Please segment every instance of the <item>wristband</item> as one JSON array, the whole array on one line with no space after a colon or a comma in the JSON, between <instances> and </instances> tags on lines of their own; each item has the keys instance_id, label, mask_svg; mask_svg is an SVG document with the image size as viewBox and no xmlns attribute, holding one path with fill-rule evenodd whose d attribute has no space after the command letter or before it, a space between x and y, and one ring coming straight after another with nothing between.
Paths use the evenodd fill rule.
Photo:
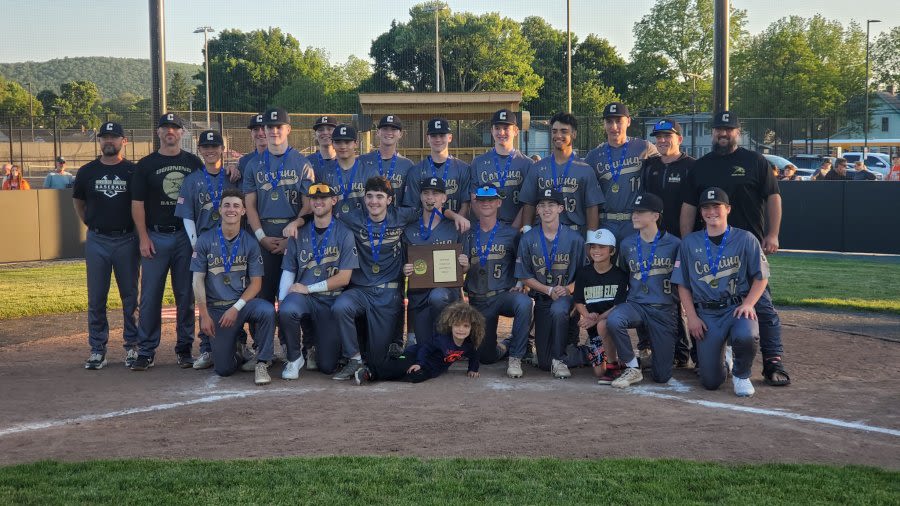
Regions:
<instances>
[{"instance_id":1,"label":"wristband","mask_svg":"<svg viewBox=\"0 0 900 506\"><path fill-rule=\"evenodd\" d=\"M328 281L324 280L307 286L309 293L315 293L324 292L328 290L327 286L327 282Z\"/></svg>"},{"instance_id":2,"label":"wristband","mask_svg":"<svg viewBox=\"0 0 900 506\"><path fill-rule=\"evenodd\" d=\"M548 288L548 296L552 296L552 292L554 287L550 286Z\"/></svg>"},{"instance_id":3,"label":"wristband","mask_svg":"<svg viewBox=\"0 0 900 506\"><path fill-rule=\"evenodd\" d=\"M531 230L532 227L529 225L525 225L521 228L521 232L522 234L526 233Z\"/></svg>"},{"instance_id":4,"label":"wristband","mask_svg":"<svg viewBox=\"0 0 900 506\"><path fill-rule=\"evenodd\" d=\"M244 307L246 305L246 301L242 299L238 299L233 305L232 307L236 309L237 311L241 311Z\"/></svg>"},{"instance_id":5,"label":"wristband","mask_svg":"<svg viewBox=\"0 0 900 506\"><path fill-rule=\"evenodd\" d=\"M522 281L518 281L515 286L517 288L523 288L524 284Z\"/></svg>"},{"instance_id":6,"label":"wristband","mask_svg":"<svg viewBox=\"0 0 900 506\"><path fill-rule=\"evenodd\" d=\"M254 231L254 234L258 241L260 241L266 237L266 235L262 229L261 228Z\"/></svg>"}]
</instances>

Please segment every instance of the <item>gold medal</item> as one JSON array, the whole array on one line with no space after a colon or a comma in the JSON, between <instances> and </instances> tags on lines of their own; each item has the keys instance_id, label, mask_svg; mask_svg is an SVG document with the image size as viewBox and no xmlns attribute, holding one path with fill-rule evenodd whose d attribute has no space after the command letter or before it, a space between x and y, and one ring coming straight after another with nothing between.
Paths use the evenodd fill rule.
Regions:
<instances>
[{"instance_id":1,"label":"gold medal","mask_svg":"<svg viewBox=\"0 0 900 506\"><path fill-rule=\"evenodd\" d=\"M553 283L553 275L548 273L546 277L547 286L548 285L552 285Z\"/></svg>"},{"instance_id":2,"label":"gold medal","mask_svg":"<svg viewBox=\"0 0 900 506\"><path fill-rule=\"evenodd\" d=\"M374 274L378 274L380 271L380 267L378 264L374 264L371 269Z\"/></svg>"},{"instance_id":3,"label":"gold medal","mask_svg":"<svg viewBox=\"0 0 900 506\"><path fill-rule=\"evenodd\" d=\"M213 211L211 215L211 219L214 221L218 221L220 219L220 215L218 211Z\"/></svg>"},{"instance_id":4,"label":"gold medal","mask_svg":"<svg viewBox=\"0 0 900 506\"><path fill-rule=\"evenodd\" d=\"M320 267L315 267L313 271L314 275L318 277L319 276L321 276L322 272L322 271Z\"/></svg>"},{"instance_id":5,"label":"gold medal","mask_svg":"<svg viewBox=\"0 0 900 506\"><path fill-rule=\"evenodd\" d=\"M344 203L341 208L341 209L343 213L347 213L350 212L351 209L349 204L345 203Z\"/></svg>"},{"instance_id":6,"label":"gold medal","mask_svg":"<svg viewBox=\"0 0 900 506\"><path fill-rule=\"evenodd\" d=\"M648 294L649 293L649 289L647 285L642 285L642 291L644 294Z\"/></svg>"},{"instance_id":7,"label":"gold medal","mask_svg":"<svg viewBox=\"0 0 900 506\"><path fill-rule=\"evenodd\" d=\"M223 279L224 284L230 286L231 284L231 280L229 275L227 274L226 274Z\"/></svg>"},{"instance_id":8,"label":"gold medal","mask_svg":"<svg viewBox=\"0 0 900 506\"><path fill-rule=\"evenodd\" d=\"M717 279L712 279L709 284L713 288L717 288L719 284Z\"/></svg>"},{"instance_id":9,"label":"gold medal","mask_svg":"<svg viewBox=\"0 0 900 506\"><path fill-rule=\"evenodd\" d=\"M279 194L277 193L277 189L270 194L270 199L273 201L278 201L279 199Z\"/></svg>"},{"instance_id":10,"label":"gold medal","mask_svg":"<svg viewBox=\"0 0 900 506\"><path fill-rule=\"evenodd\" d=\"M618 193L620 188L618 184L617 183L613 183L611 187L612 194L613 193Z\"/></svg>"}]
</instances>

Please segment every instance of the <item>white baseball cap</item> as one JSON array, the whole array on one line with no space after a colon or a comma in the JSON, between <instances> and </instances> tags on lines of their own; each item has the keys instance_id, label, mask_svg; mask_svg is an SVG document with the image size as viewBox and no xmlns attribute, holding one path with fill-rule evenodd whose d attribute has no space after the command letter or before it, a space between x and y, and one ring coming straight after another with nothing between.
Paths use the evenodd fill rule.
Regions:
<instances>
[{"instance_id":1,"label":"white baseball cap","mask_svg":"<svg viewBox=\"0 0 900 506\"><path fill-rule=\"evenodd\" d=\"M609 229L600 229L593 231L588 231L586 234L586 244L591 245L589 244L604 245L614 247L616 246L616 240L614 235Z\"/></svg>"}]
</instances>

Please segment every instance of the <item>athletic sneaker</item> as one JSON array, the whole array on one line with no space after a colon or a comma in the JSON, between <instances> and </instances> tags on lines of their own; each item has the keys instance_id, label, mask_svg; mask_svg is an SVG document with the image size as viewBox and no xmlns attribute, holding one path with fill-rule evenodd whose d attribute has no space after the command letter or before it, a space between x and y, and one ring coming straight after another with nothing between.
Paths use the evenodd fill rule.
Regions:
<instances>
[{"instance_id":1,"label":"athletic sneaker","mask_svg":"<svg viewBox=\"0 0 900 506\"><path fill-rule=\"evenodd\" d=\"M749 397L754 396L755 390L750 379L749 378L743 379L735 377L732 377L734 389L735 394L740 397Z\"/></svg>"},{"instance_id":2,"label":"athletic sneaker","mask_svg":"<svg viewBox=\"0 0 900 506\"><path fill-rule=\"evenodd\" d=\"M508 361L508 365L506 373L508 377L513 378L521 378L523 375L523 371L521 365L521 358L513 357L509 357Z\"/></svg>"},{"instance_id":3,"label":"athletic sneaker","mask_svg":"<svg viewBox=\"0 0 900 506\"><path fill-rule=\"evenodd\" d=\"M254 372L256 369L256 360L254 357L253 359L247 360L241 365L240 370L244 372Z\"/></svg>"},{"instance_id":4,"label":"athletic sneaker","mask_svg":"<svg viewBox=\"0 0 900 506\"><path fill-rule=\"evenodd\" d=\"M177 363L182 369L191 368L194 363L194 359L190 353L181 353L177 355Z\"/></svg>"},{"instance_id":5,"label":"athletic sneaker","mask_svg":"<svg viewBox=\"0 0 900 506\"><path fill-rule=\"evenodd\" d=\"M293 361L286 362L283 369L281 377L286 380L295 380L299 378L299 371L303 368L305 360L302 355L297 359Z\"/></svg>"},{"instance_id":6,"label":"athletic sneaker","mask_svg":"<svg viewBox=\"0 0 900 506\"><path fill-rule=\"evenodd\" d=\"M306 364L306 369L310 371L314 371L318 370L318 366L316 360L316 347L312 346L307 349Z\"/></svg>"},{"instance_id":7,"label":"athletic sneaker","mask_svg":"<svg viewBox=\"0 0 900 506\"><path fill-rule=\"evenodd\" d=\"M627 367L620 377L611 382L611 386L615 388L624 388L642 381L643 377L641 370L638 368Z\"/></svg>"},{"instance_id":8,"label":"athletic sneaker","mask_svg":"<svg viewBox=\"0 0 900 506\"><path fill-rule=\"evenodd\" d=\"M725 364L726 368L726 378L728 375L732 375L733 365L733 350L730 345L726 345L724 355Z\"/></svg>"},{"instance_id":9,"label":"athletic sneaker","mask_svg":"<svg viewBox=\"0 0 900 506\"><path fill-rule=\"evenodd\" d=\"M618 367L618 365L607 365L607 366L602 376L598 377L597 383L601 385L610 385L618 378L623 374L623 370Z\"/></svg>"},{"instance_id":10,"label":"athletic sneaker","mask_svg":"<svg viewBox=\"0 0 900 506\"><path fill-rule=\"evenodd\" d=\"M271 383L271 378L268 372L268 364L264 362L257 362L255 366L255 385L265 385Z\"/></svg>"},{"instance_id":11,"label":"athletic sneaker","mask_svg":"<svg viewBox=\"0 0 900 506\"><path fill-rule=\"evenodd\" d=\"M99 353L92 353L89 358L84 365L85 369L92 370L98 370L102 368L107 365L107 361L105 358L105 354Z\"/></svg>"},{"instance_id":12,"label":"athletic sneaker","mask_svg":"<svg viewBox=\"0 0 900 506\"><path fill-rule=\"evenodd\" d=\"M126 368L130 368L134 362L138 358L138 354L137 350L132 348L127 350L124 363Z\"/></svg>"},{"instance_id":13,"label":"athletic sneaker","mask_svg":"<svg viewBox=\"0 0 900 506\"><path fill-rule=\"evenodd\" d=\"M558 379L565 379L571 377L571 373L568 368L568 367L564 362L559 360L553 359L551 365L551 372L554 377Z\"/></svg>"},{"instance_id":14,"label":"athletic sneaker","mask_svg":"<svg viewBox=\"0 0 900 506\"><path fill-rule=\"evenodd\" d=\"M358 385L363 385L364 383L371 382L372 378L370 370L365 365L355 371L354 376L355 383Z\"/></svg>"},{"instance_id":15,"label":"athletic sneaker","mask_svg":"<svg viewBox=\"0 0 900 506\"><path fill-rule=\"evenodd\" d=\"M143 356L145 355L139 355L130 368L133 371L144 371L154 366L154 361L153 357Z\"/></svg>"},{"instance_id":16,"label":"athletic sneaker","mask_svg":"<svg viewBox=\"0 0 900 506\"><path fill-rule=\"evenodd\" d=\"M345 381L354 378L356 371L364 367L361 360L351 359L347 363L341 370L332 377L333 380L341 381Z\"/></svg>"},{"instance_id":17,"label":"athletic sneaker","mask_svg":"<svg viewBox=\"0 0 900 506\"><path fill-rule=\"evenodd\" d=\"M193 363L193 369L200 370L210 368L213 364L212 358L210 352L202 352Z\"/></svg>"}]
</instances>

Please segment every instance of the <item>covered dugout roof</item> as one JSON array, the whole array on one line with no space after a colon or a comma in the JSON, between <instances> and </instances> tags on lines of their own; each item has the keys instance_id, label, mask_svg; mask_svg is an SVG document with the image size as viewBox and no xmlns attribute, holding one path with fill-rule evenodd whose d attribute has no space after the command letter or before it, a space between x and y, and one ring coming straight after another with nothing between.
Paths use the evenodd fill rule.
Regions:
<instances>
[{"instance_id":1,"label":"covered dugout roof","mask_svg":"<svg viewBox=\"0 0 900 506\"><path fill-rule=\"evenodd\" d=\"M410 93L405 92L383 93L359 93L359 100L363 114L376 119L389 114L399 115L403 120L427 120L438 116L453 120L489 119L495 111L505 108L515 112L519 111L522 98L522 91L506 91L502 92L453 92L431 93L418 92Z\"/></svg>"}]
</instances>

